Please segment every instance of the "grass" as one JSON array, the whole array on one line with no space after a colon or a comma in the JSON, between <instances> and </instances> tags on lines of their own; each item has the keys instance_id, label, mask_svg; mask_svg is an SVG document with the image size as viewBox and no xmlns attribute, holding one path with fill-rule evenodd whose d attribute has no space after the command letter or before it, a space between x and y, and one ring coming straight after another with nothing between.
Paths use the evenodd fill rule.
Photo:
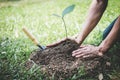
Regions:
<instances>
[{"instance_id":1,"label":"grass","mask_svg":"<svg viewBox=\"0 0 120 80\"><path fill-rule=\"evenodd\" d=\"M82 0L63 0L65 1L59 0L28 0L30 1L24 0L0 0L0 79L3 80L31 80L43 80L44 76L40 72L38 68L36 70L36 66L30 70L25 70L24 66L24 62L28 59L31 52L32 51L37 48L27 36L23 33L22 28L24 26L29 29L30 32L35 35L35 36L39 41L41 45L46 45L52 43L65 37L65 32L63 24L61 20L56 17L55 17L51 15L55 13L57 14L61 14L63 9L68 6L72 4L75 4L76 6L74 11L65 17L66 25L67 23L68 35L70 36L74 35L81 31L82 25L85 19L85 17L89 7L88 5L90 4L91 0L86 0L88 1ZM98 25L88 37L85 41L84 43L97 45L101 42L102 34L102 33L106 26L108 26L112 20L116 18L120 13L120 4L119 0L109 0L109 5L102 18Z\"/></svg>"}]
</instances>

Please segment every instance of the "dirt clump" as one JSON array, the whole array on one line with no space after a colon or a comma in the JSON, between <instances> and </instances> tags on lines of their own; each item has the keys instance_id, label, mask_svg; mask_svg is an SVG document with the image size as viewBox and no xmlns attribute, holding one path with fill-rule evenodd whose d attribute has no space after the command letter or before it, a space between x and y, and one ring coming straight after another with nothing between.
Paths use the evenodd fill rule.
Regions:
<instances>
[{"instance_id":1,"label":"dirt clump","mask_svg":"<svg viewBox=\"0 0 120 80\"><path fill-rule=\"evenodd\" d=\"M78 49L79 47L79 45L75 42L70 40L66 40L68 41L65 41L58 45L54 47L47 48L44 50L40 50L40 49L33 51L31 55L30 56L30 61L31 61L38 65L41 66L41 71L46 74L49 78L50 80L54 75L54 79L57 80L62 80L66 79L71 78L75 75L80 77L80 75L82 76L84 74L91 75L89 76L94 76L94 75L99 73L103 70L105 70L105 68L108 68L108 65L105 63L110 59L106 57L96 57L87 59L83 59L72 57L72 51ZM29 65L29 61L26 62L27 66L32 67L31 62L30 63ZM84 70L84 73L81 73L81 69ZM101 66L104 65L103 67ZM75 79L78 80L80 79Z\"/></svg>"}]
</instances>

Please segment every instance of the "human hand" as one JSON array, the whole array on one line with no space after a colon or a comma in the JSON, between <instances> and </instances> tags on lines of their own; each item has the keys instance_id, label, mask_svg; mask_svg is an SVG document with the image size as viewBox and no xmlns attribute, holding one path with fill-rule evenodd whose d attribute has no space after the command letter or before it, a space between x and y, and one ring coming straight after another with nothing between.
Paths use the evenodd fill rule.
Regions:
<instances>
[{"instance_id":1,"label":"human hand","mask_svg":"<svg viewBox=\"0 0 120 80\"><path fill-rule=\"evenodd\" d=\"M54 47L62 43L63 42L67 41L68 40L74 41L74 42L78 43L76 36L76 35L71 37L65 38L52 44L47 45L46 47Z\"/></svg>"},{"instance_id":2,"label":"human hand","mask_svg":"<svg viewBox=\"0 0 120 80\"><path fill-rule=\"evenodd\" d=\"M79 58L77 57L81 58L85 58L96 57L104 55L103 54L103 53L99 51L99 47L90 45L86 45L88 46L82 46L76 50L72 52L72 56L76 57Z\"/></svg>"},{"instance_id":3,"label":"human hand","mask_svg":"<svg viewBox=\"0 0 120 80\"><path fill-rule=\"evenodd\" d=\"M63 42L67 41L65 40L70 40L74 41L78 44L81 45L81 43L78 37L78 34L71 37L65 38L63 38L63 39L52 44L47 45L46 47L54 47L62 43Z\"/></svg>"},{"instance_id":4,"label":"human hand","mask_svg":"<svg viewBox=\"0 0 120 80\"><path fill-rule=\"evenodd\" d=\"M67 41L68 40L76 41L71 37L67 38L65 38L56 42L52 44L47 45L46 47L54 47L62 43L63 42Z\"/></svg>"}]
</instances>

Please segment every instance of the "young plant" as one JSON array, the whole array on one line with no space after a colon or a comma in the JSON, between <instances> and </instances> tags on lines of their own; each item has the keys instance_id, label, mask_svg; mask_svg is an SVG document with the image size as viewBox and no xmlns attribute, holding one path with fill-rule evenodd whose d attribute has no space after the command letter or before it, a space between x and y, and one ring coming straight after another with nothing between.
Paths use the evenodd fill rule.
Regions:
<instances>
[{"instance_id":1,"label":"young plant","mask_svg":"<svg viewBox=\"0 0 120 80\"><path fill-rule=\"evenodd\" d=\"M73 11L75 6L76 5L69 5L71 6L66 7L63 11L61 16L56 14L53 14L53 15L61 18L64 24L66 35L66 39L68 37L67 34L67 27L64 19L65 15Z\"/></svg>"}]
</instances>

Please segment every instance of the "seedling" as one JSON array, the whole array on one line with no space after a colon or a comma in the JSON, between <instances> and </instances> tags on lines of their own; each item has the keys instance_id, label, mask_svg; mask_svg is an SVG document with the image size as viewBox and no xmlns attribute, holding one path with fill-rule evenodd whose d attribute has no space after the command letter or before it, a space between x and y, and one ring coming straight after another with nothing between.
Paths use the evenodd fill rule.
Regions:
<instances>
[{"instance_id":1,"label":"seedling","mask_svg":"<svg viewBox=\"0 0 120 80\"><path fill-rule=\"evenodd\" d=\"M75 6L76 5L71 5L67 7L63 10L63 11L61 16L57 14L53 14L53 15L58 17L61 18L64 24L66 35L66 39L68 37L67 34L67 27L64 19L65 15L73 11Z\"/></svg>"}]
</instances>

